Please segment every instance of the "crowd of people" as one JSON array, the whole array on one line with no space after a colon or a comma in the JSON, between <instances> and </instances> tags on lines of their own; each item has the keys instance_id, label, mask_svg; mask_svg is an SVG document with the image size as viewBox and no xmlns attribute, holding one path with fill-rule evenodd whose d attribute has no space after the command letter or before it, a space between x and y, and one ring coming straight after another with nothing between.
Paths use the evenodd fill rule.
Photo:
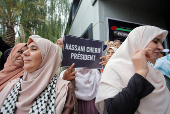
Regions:
<instances>
[{"instance_id":1,"label":"crowd of people","mask_svg":"<svg viewBox=\"0 0 170 114\"><path fill-rule=\"evenodd\" d=\"M27 114L38 113L42 114L46 113L53 114L125 114L170 114L170 72L169 74L170 59L170 55L161 55L161 50L163 50L162 42L164 41L168 33L169 32L154 26L139 26L131 31L123 43L117 39L113 41L106 41L103 47L103 52L106 48L106 55L99 58L103 60L99 64L105 67L102 69L74 68L75 62L69 68L61 67L63 43L63 39L59 38L55 44L48 40L38 35L34 35L30 36L27 43L20 43L14 46L13 48L9 46L1 39L0 40L3 45L0 50L3 54L0 59L2 68L0 71L0 113L7 114Z\"/></svg>"}]
</instances>

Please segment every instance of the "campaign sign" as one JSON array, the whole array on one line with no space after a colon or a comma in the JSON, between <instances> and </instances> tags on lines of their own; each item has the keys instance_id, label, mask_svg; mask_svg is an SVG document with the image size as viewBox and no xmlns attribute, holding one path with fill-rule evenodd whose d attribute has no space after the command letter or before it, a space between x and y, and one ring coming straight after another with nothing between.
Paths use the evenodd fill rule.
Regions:
<instances>
[{"instance_id":1,"label":"campaign sign","mask_svg":"<svg viewBox=\"0 0 170 114\"><path fill-rule=\"evenodd\" d=\"M103 45L103 41L99 41L95 40L87 39L82 38L68 35L65 35L63 43L63 55L62 66L64 67L68 67L72 65L72 63L75 63L75 68L80 68L97 69L101 69L104 67L98 63L102 61L103 60L99 59L102 55Z\"/></svg>"}]
</instances>

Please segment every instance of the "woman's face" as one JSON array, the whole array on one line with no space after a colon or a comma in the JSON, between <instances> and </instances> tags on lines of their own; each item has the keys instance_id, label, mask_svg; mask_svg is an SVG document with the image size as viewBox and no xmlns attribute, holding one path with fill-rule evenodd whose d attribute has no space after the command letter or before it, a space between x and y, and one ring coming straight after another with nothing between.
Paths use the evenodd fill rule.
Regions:
<instances>
[{"instance_id":1,"label":"woman's face","mask_svg":"<svg viewBox=\"0 0 170 114\"><path fill-rule=\"evenodd\" d=\"M62 50L63 45L61 41L59 39L57 42L58 47L59 45Z\"/></svg>"},{"instance_id":2,"label":"woman's face","mask_svg":"<svg viewBox=\"0 0 170 114\"><path fill-rule=\"evenodd\" d=\"M146 47L147 48L151 48L151 51L148 52L148 59L146 60L151 61L156 60L159 56L161 50L163 50L162 41L162 37L163 36L159 35L153 39Z\"/></svg>"},{"instance_id":3,"label":"woman's face","mask_svg":"<svg viewBox=\"0 0 170 114\"><path fill-rule=\"evenodd\" d=\"M38 46L35 42L31 42L28 46L28 49L25 51L23 53L24 67L23 66L24 70L25 70L30 73L33 72L38 69L41 64L42 60L41 52Z\"/></svg>"},{"instance_id":4,"label":"woman's face","mask_svg":"<svg viewBox=\"0 0 170 114\"><path fill-rule=\"evenodd\" d=\"M22 55L23 53L27 48L25 45L24 47L23 47L15 53L16 54L12 57L12 61L13 65L17 66L19 68L23 67L24 63Z\"/></svg>"},{"instance_id":5,"label":"woman's face","mask_svg":"<svg viewBox=\"0 0 170 114\"><path fill-rule=\"evenodd\" d=\"M109 49L106 54L106 60L109 60L114 53L114 50L113 49Z\"/></svg>"}]
</instances>

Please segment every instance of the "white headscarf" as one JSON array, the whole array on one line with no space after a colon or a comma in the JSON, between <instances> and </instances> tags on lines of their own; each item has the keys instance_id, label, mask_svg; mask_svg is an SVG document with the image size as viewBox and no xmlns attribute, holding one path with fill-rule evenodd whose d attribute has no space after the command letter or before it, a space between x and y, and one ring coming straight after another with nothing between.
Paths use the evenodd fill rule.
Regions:
<instances>
[{"instance_id":1,"label":"white headscarf","mask_svg":"<svg viewBox=\"0 0 170 114\"><path fill-rule=\"evenodd\" d=\"M78 72L74 75L76 75L75 82L76 87L75 88L75 92L77 99L86 100L84 101L89 101L95 98L97 93L99 84L101 77L101 76L100 72L96 69L89 69L79 68L75 68L75 72L76 71ZM60 78L62 78L65 71L63 71L62 73L61 71Z\"/></svg>"},{"instance_id":2,"label":"white headscarf","mask_svg":"<svg viewBox=\"0 0 170 114\"><path fill-rule=\"evenodd\" d=\"M115 53L117 49L118 48L112 47L110 47L106 50L109 51L107 50L112 49L114 52ZM106 51L106 53L105 56L107 53Z\"/></svg>"},{"instance_id":3,"label":"white headscarf","mask_svg":"<svg viewBox=\"0 0 170 114\"><path fill-rule=\"evenodd\" d=\"M114 98L115 95L122 91L123 88L127 87L127 85L130 79L135 73L135 69L131 60L132 55L134 51L139 49L143 49L157 36L161 34L162 34L163 41L168 33L168 32L159 28L152 26L141 26L134 29L134 30L130 32L127 38L121 46L116 52L110 59L106 66L104 71L102 77L99 87L99 90L96 99L96 106L99 112L103 114L104 108L104 100L110 98ZM136 112L143 114L156 114L154 113L161 114L170 114L170 96L168 88L166 87L166 83L164 78L161 72L154 69L153 68L153 67L148 64L149 71L146 77L147 80L155 87L154 91L147 96L141 99L140 102L139 106Z\"/></svg>"}]
</instances>

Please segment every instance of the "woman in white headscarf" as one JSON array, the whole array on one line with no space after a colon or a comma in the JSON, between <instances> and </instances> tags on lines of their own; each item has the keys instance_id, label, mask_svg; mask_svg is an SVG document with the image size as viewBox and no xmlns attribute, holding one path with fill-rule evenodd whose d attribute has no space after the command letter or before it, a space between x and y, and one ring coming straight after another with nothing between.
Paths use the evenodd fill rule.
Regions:
<instances>
[{"instance_id":1,"label":"woman in white headscarf","mask_svg":"<svg viewBox=\"0 0 170 114\"><path fill-rule=\"evenodd\" d=\"M105 56L100 57L100 59L103 59L103 61L98 64L100 64L105 66L113 54L116 52L117 48L113 47L108 47L107 51L105 55ZM103 73L104 69L105 68L99 70L101 71L99 72Z\"/></svg>"},{"instance_id":2,"label":"woman in white headscarf","mask_svg":"<svg viewBox=\"0 0 170 114\"><path fill-rule=\"evenodd\" d=\"M0 112L4 113L17 114L30 114L34 113L39 114L37 113L44 114L62 114L60 113L67 114L75 114L77 110L76 103L77 103L74 91L74 89L70 83L69 81L65 81L56 76L55 73L59 66L61 62L61 59L58 52L55 44L48 40L36 35L31 35L33 36L30 36L27 44L28 48L27 50L23 52L24 67L24 73L23 77L19 79L13 80L9 83L7 85L1 92L0 95Z\"/></svg>"},{"instance_id":3,"label":"woman in white headscarf","mask_svg":"<svg viewBox=\"0 0 170 114\"><path fill-rule=\"evenodd\" d=\"M166 37L168 33L167 31L153 26L140 26L131 31L126 39L122 45L110 59L106 66L104 71L102 77L96 99L96 106L98 110L101 114L106 112L106 109L109 114L156 114L154 113L161 114L170 114L170 94L168 89L166 85L165 79L160 71L155 70L147 61L154 60L158 58L160 52L163 48L161 43L163 42Z\"/></svg>"},{"instance_id":4,"label":"woman in white headscarf","mask_svg":"<svg viewBox=\"0 0 170 114\"><path fill-rule=\"evenodd\" d=\"M98 112L95 106L95 98L98 90L98 86L101 78L101 76L100 72L96 69L91 69L79 68L75 68L75 71L71 73L71 69L73 68L74 64L73 64L66 70L61 72L60 77L61 78L65 80L67 80L72 81L70 80L75 79L75 93L77 98L78 104L78 108L79 114L98 114Z\"/></svg>"}]
</instances>

